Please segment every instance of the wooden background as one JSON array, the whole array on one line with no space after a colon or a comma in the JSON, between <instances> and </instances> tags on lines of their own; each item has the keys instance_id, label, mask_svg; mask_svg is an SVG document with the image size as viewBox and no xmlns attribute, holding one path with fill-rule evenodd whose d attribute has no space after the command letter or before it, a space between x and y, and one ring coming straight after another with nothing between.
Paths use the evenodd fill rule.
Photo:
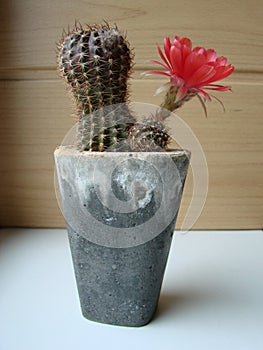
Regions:
<instances>
[{"instance_id":1,"label":"wooden background","mask_svg":"<svg viewBox=\"0 0 263 350\"><path fill-rule=\"evenodd\" d=\"M77 0L8 0L0 3L0 93L1 105L0 152L1 156L0 169L0 226L63 227L64 221L56 202L53 183L53 151L73 124L71 116L71 104L62 81L58 78L56 70L55 45L62 33L62 29L74 24L76 19L83 23L101 23L104 19L112 24L117 23L120 29L127 31L128 38L135 50L136 65L131 87L133 101L159 104L161 96L153 97L155 90L164 80L140 77L140 72L151 67L147 60L157 58L155 43L162 43L163 37L177 35L190 37L195 45L215 48L219 55L225 55L236 68L235 73L225 82L233 86L233 93L216 94L224 101L226 112L215 102L208 105L209 115L206 119L197 101L191 101L178 113L189 125L197 136L205 152L209 169L209 191L204 210L195 225L194 229L262 229L263 167L262 155L263 107L263 0L206 1L162 0L99 0L95 1ZM187 183L179 224L182 220L191 196L192 182L190 173Z\"/></svg>"}]
</instances>

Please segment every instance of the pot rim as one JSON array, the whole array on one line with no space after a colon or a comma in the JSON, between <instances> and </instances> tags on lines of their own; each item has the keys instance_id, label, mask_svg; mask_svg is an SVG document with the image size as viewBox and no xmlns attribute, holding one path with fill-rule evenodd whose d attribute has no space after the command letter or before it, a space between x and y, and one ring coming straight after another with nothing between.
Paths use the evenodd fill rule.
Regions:
<instances>
[{"instance_id":1,"label":"pot rim","mask_svg":"<svg viewBox=\"0 0 263 350\"><path fill-rule=\"evenodd\" d=\"M136 154L147 156L145 155L156 155L163 156L167 155L172 156L170 155L177 156L185 156L190 157L191 153L189 150L183 149L171 149L166 151L160 152L142 152L126 151L122 152L118 151L114 152L108 151L110 152L104 151L105 152L93 151L82 151L78 150L75 146L69 145L60 145L55 149L54 154L57 155L61 153L63 153L63 155L79 155L91 157L97 157L124 156L131 157Z\"/></svg>"}]
</instances>

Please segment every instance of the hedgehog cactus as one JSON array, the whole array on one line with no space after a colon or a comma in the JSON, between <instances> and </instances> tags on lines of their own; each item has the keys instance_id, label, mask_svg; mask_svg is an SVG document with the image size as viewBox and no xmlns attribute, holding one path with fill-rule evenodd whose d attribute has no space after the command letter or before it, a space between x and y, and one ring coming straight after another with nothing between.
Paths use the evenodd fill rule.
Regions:
<instances>
[{"instance_id":1,"label":"hedgehog cactus","mask_svg":"<svg viewBox=\"0 0 263 350\"><path fill-rule=\"evenodd\" d=\"M74 29L64 34L62 39L58 47L58 67L62 75L71 88L77 108L76 112L79 122L79 146L81 150L102 151L118 143L119 140L127 137L127 129L134 121L130 114L126 104L128 97L127 81L130 75L132 66L132 56L128 41L119 31L116 27L110 28L108 24L100 26L89 26L85 28L76 25Z\"/></svg>"},{"instance_id":2,"label":"hedgehog cactus","mask_svg":"<svg viewBox=\"0 0 263 350\"><path fill-rule=\"evenodd\" d=\"M129 136L128 140L130 146L133 151L145 152L150 151L150 152L157 151L163 151L167 149L168 144L170 140L170 136L168 135L167 131L162 123L158 121L154 117L152 118L143 119L141 122L136 123L130 127L129 132Z\"/></svg>"},{"instance_id":3,"label":"hedgehog cactus","mask_svg":"<svg viewBox=\"0 0 263 350\"><path fill-rule=\"evenodd\" d=\"M107 150L130 151L148 151L165 150L169 138L161 123L148 118L142 122L137 122L130 112L127 104L128 98L128 88L127 83L131 73L133 56L128 42L125 36L120 33L117 27L112 28L107 24L83 27L79 25L75 25L74 29L64 34L61 41L58 45L58 67L61 74L70 87L76 106L76 114L78 121L78 146L81 151L103 151Z\"/></svg>"}]
</instances>

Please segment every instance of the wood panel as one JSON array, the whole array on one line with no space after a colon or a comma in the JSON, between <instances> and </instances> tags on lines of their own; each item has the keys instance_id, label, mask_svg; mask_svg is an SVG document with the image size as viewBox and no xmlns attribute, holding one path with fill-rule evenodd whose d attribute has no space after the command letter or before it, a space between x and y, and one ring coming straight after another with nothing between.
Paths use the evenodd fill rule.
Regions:
<instances>
[{"instance_id":1,"label":"wood panel","mask_svg":"<svg viewBox=\"0 0 263 350\"><path fill-rule=\"evenodd\" d=\"M227 83L233 84L233 93L226 93L222 96L226 109L224 114L219 104L214 102L208 106L209 115L206 119L196 99L190 102L177 112L194 132L202 145L207 159L209 171L209 194L203 212L193 228L200 229L247 229L262 228L263 170L262 150L263 72L262 64L263 48L263 8L261 0L234 0L230 1L206 0L189 1L169 0L165 2L158 0L123 0L119 2L115 0L74 0L41 1L37 0L12 0L0 2L0 114L1 118L0 139L0 226L64 227L64 221L56 202L53 183L53 151L73 124L71 116L72 108L63 84L57 77L55 44L59 39L63 28L73 24L76 19L83 23L99 23L104 19L126 31L134 49L136 62L131 97L133 101L159 104L162 96L153 96L156 89L164 81L157 78L142 79L139 74L146 69L150 69L149 59L156 58L156 43L162 43L163 37L177 35L191 37L194 44L215 48L219 54L225 54L236 67L236 72ZM179 221L179 227L190 201L193 185L191 171L188 178Z\"/></svg>"},{"instance_id":2,"label":"wood panel","mask_svg":"<svg viewBox=\"0 0 263 350\"><path fill-rule=\"evenodd\" d=\"M65 86L54 75L54 79L44 80L10 80L0 82L1 115L4 122L1 128L0 142L1 166L0 170L1 182L1 210L0 225L6 225L49 227L62 227L64 223L56 202L53 183L53 151L73 124L71 117L71 103L65 90ZM178 113L195 133L203 147L207 159L210 177L208 198L203 213L193 228L200 229L250 229L262 227L262 206L263 192L262 177L263 171L262 152L263 146L261 133L263 129L262 108L263 83L258 82L254 75L245 74L235 78L230 82L233 86L233 93L225 93L223 97L226 109L224 114L220 105L213 101L208 107L210 115L206 118L196 100L191 101ZM131 100L140 102L159 103L161 96L153 97L154 90L164 81L147 79L133 79ZM190 172L186 187L184 200L179 220L179 226L190 202L192 187L192 177ZM241 81L245 78L250 81Z\"/></svg>"},{"instance_id":3,"label":"wood panel","mask_svg":"<svg viewBox=\"0 0 263 350\"><path fill-rule=\"evenodd\" d=\"M124 0L120 1L112 0L98 0L94 1L86 0L49 0L45 1L37 0L12 0L0 2L0 67L5 68L23 67L48 68L55 66L55 44L60 38L62 29L72 25L76 19L84 23L100 23L105 19L111 23L118 23L119 27L127 32L130 40L135 49L137 66L138 69L144 67L146 60L156 57L155 45L162 42L164 36L171 36L175 35L191 37L195 45L215 48L220 53L226 55L238 70L248 71L262 71L263 41L263 29L262 25L263 9L262 0L233 0L229 1L207 0L190 1L174 0L163 1L157 0Z\"/></svg>"}]
</instances>

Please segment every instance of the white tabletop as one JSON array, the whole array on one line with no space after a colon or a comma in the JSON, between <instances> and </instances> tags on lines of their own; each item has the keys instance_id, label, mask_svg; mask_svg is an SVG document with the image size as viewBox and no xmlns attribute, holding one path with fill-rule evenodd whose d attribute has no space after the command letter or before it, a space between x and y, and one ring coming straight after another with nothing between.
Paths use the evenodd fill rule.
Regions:
<instances>
[{"instance_id":1,"label":"white tabletop","mask_svg":"<svg viewBox=\"0 0 263 350\"><path fill-rule=\"evenodd\" d=\"M173 349L188 350L222 350L229 349L236 350L263 350L263 231L203 232L192 232L184 235L179 233L175 234L164 281L157 315L151 323L141 328L131 328L111 326L95 323L84 319L81 314L74 277L70 253L65 230L0 229L0 350L42 350L95 349L116 350L120 349L167 350Z\"/></svg>"}]
</instances>

